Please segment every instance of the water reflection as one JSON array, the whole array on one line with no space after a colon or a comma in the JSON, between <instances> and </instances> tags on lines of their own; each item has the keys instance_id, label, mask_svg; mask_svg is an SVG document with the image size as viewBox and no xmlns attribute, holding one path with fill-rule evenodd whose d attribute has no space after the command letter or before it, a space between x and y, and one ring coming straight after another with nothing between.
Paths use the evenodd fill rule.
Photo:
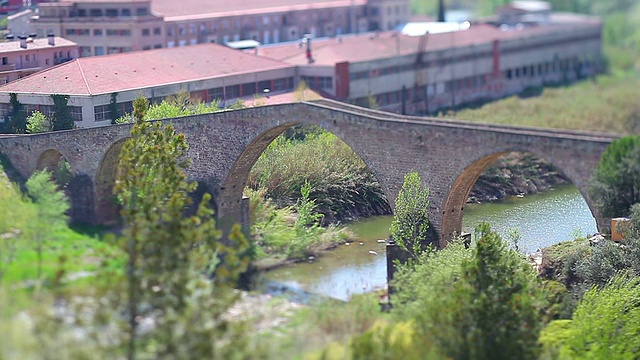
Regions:
<instances>
[{"instance_id":1,"label":"water reflection","mask_svg":"<svg viewBox=\"0 0 640 360\"><path fill-rule=\"evenodd\" d=\"M296 291L304 291L348 301L352 294L358 294L382 288L386 285L386 266L385 245L376 240L388 238L392 216L382 216L364 220L349 225L350 229L358 236L359 240L348 245L343 245L311 263L303 263L269 272L264 276ZM545 194L510 199L499 203L466 206L463 222L463 230L472 230L478 222L489 222L493 228L504 236L513 228L517 228L521 236L520 246L523 251L532 252L539 248L570 239L577 233L584 235L595 233L596 225L585 201L573 185L559 187Z\"/></svg>"}]
</instances>

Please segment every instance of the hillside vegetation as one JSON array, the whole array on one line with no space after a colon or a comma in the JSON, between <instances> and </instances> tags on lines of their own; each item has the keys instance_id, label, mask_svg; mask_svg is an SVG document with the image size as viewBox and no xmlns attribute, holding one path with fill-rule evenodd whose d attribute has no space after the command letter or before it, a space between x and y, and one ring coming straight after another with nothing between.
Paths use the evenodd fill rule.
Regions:
<instances>
[{"instance_id":1,"label":"hillside vegetation","mask_svg":"<svg viewBox=\"0 0 640 360\"><path fill-rule=\"evenodd\" d=\"M466 109L455 112L449 112L440 116L473 121L553 128L574 129L620 133L637 133L640 129L640 75L630 74L626 78L612 75L605 75L597 77L592 81L585 81L571 86L555 88L545 88L539 97L525 98L514 96L488 104L476 109Z\"/></svg>"}]
</instances>

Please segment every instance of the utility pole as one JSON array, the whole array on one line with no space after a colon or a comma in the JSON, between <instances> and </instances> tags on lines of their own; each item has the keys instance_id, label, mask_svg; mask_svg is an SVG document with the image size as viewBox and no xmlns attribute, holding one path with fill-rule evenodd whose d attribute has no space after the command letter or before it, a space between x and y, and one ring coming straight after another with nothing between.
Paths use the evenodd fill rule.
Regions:
<instances>
[{"instance_id":1,"label":"utility pole","mask_svg":"<svg viewBox=\"0 0 640 360\"><path fill-rule=\"evenodd\" d=\"M444 0L439 0L438 13L438 22L445 22L445 11Z\"/></svg>"}]
</instances>

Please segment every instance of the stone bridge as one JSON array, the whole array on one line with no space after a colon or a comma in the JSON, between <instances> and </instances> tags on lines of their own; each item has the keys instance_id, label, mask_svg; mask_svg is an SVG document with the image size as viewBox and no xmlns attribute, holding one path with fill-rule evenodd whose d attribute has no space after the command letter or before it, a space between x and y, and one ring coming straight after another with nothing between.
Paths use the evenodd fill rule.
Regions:
<instances>
[{"instance_id":1,"label":"stone bridge","mask_svg":"<svg viewBox=\"0 0 640 360\"><path fill-rule=\"evenodd\" d=\"M316 125L336 135L346 143L363 159L380 183L392 206L406 172L416 170L430 190L430 210L432 226L438 236L440 246L444 246L454 233L460 233L463 214L469 192L484 169L502 155L512 151L528 152L551 163L574 183L585 198L599 226L605 226L604 220L596 211L586 191L587 184L605 148L617 135L497 125L404 116L370 110L331 101L324 100L313 103L306 102L267 106L171 119L177 130L184 133L190 146L188 155L193 161L187 173L191 179L199 181L213 194L220 226L224 228L233 222L247 223L247 207L242 195L251 168L269 143L291 126L302 124ZM117 221L117 210L112 200L112 190L120 148L129 135L130 124L0 138L0 152L10 159L14 167L26 178L35 170L54 166L63 157L70 163L74 176L69 187L72 204L72 218L78 221L107 224Z\"/></svg>"}]
</instances>

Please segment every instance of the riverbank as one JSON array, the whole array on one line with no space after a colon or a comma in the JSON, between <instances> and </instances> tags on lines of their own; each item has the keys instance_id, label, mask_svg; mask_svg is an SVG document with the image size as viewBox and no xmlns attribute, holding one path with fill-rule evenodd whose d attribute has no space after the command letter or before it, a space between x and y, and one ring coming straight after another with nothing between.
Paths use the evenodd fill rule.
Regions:
<instances>
[{"instance_id":1,"label":"riverbank","mask_svg":"<svg viewBox=\"0 0 640 360\"><path fill-rule=\"evenodd\" d=\"M569 184L571 182L550 164L544 160L527 153L512 152L505 155L487 168L481 175L472 189L467 202L478 204L499 201L511 196L520 196L544 193L559 185Z\"/></svg>"}]
</instances>

